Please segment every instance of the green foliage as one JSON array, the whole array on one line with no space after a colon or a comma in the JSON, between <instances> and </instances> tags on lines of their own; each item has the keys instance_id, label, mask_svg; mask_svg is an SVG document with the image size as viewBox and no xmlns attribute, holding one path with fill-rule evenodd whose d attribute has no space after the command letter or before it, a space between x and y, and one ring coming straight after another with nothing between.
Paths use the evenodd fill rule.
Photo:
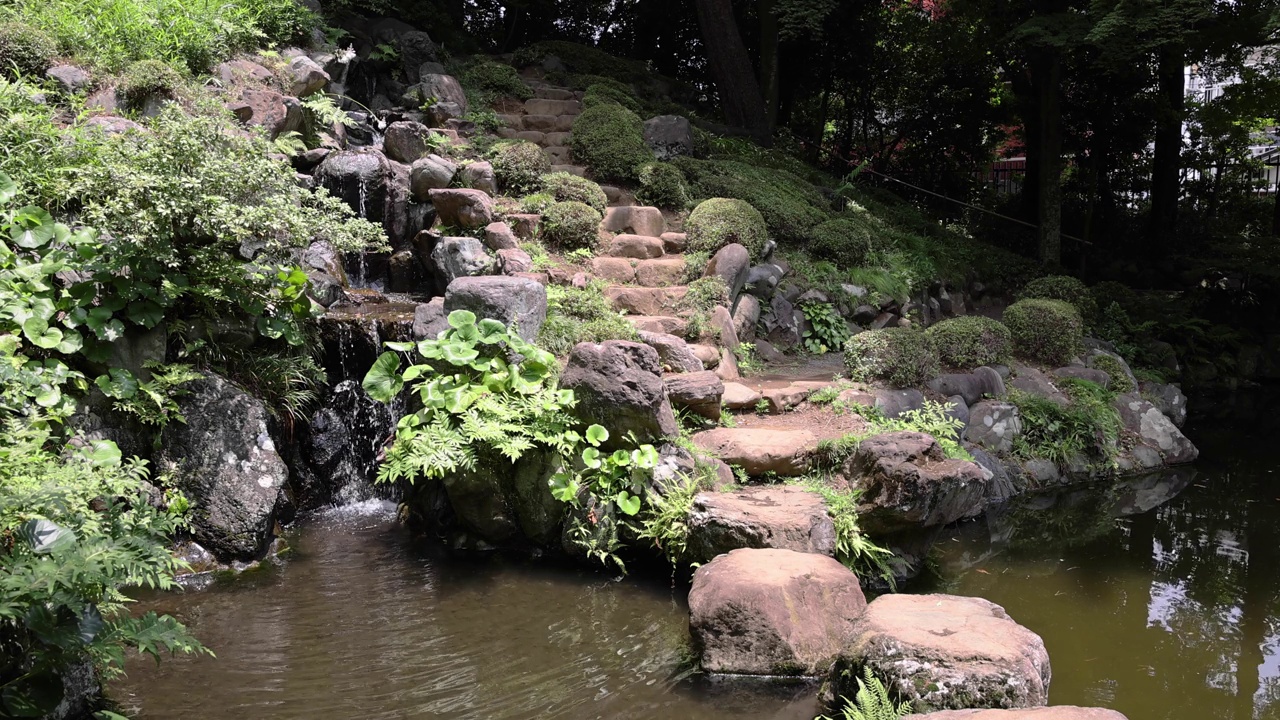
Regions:
<instances>
[{"instance_id":1,"label":"green foliage","mask_svg":"<svg viewBox=\"0 0 1280 720\"><path fill-rule=\"evenodd\" d=\"M829 206L819 191L805 180L785 170L733 160L702 161L681 156L673 162L684 172L695 198L733 198L747 202L761 213L771 235L780 240L803 242L808 236L811 229L829 219Z\"/></svg>"},{"instance_id":2,"label":"green foliage","mask_svg":"<svg viewBox=\"0 0 1280 720\"><path fill-rule=\"evenodd\" d=\"M1009 400L1018 407L1023 431L1015 438L1014 451L1021 457L1047 459L1062 467L1080 456L1108 468L1114 466L1122 424L1118 411L1113 407L1114 393L1088 381L1070 378L1058 380L1058 386L1070 397L1070 403L1064 407L1042 396L1015 390L1010 391Z\"/></svg>"},{"instance_id":3,"label":"green foliage","mask_svg":"<svg viewBox=\"0 0 1280 720\"><path fill-rule=\"evenodd\" d=\"M714 468L704 463L698 463L693 474L677 476L674 481L664 486L661 492L652 492L647 497L649 503L638 534L640 539L651 541L666 557L671 564L676 565L684 560L687 552L690 533L689 519L694 500L703 485L713 485L716 480Z\"/></svg>"},{"instance_id":4,"label":"green foliage","mask_svg":"<svg viewBox=\"0 0 1280 720\"><path fill-rule=\"evenodd\" d=\"M572 392L556 389L558 367L554 356L528 343L497 320L477 320L472 312L457 309L448 316L449 328L440 338L411 343L388 343L388 348L405 353L416 350L422 361L408 366L402 374L399 369L401 361L396 352L384 352L365 376L364 387L372 399L390 403L407 384L415 390L422 407L399 420L394 440L378 473L379 482L441 478L458 470L473 470L482 456L500 456L513 462L534 447L547 447L566 454L577 442L567 410L574 404Z\"/></svg>"},{"instance_id":5,"label":"green foliage","mask_svg":"<svg viewBox=\"0 0 1280 720\"><path fill-rule=\"evenodd\" d=\"M541 189L541 178L550 172L551 164L547 154L534 143L521 141L498 146L492 160L495 176L502 189L509 194L518 195L536 192Z\"/></svg>"},{"instance_id":6,"label":"green foliage","mask_svg":"<svg viewBox=\"0 0 1280 720\"><path fill-rule=\"evenodd\" d=\"M13 78L22 77L41 79L57 50L55 41L43 31L21 22L0 22L0 76Z\"/></svg>"},{"instance_id":7,"label":"green foliage","mask_svg":"<svg viewBox=\"0 0 1280 720\"><path fill-rule=\"evenodd\" d=\"M582 202L568 201L554 203L543 213L540 227L541 237L553 247L566 251L593 247L596 242L602 215L590 206Z\"/></svg>"},{"instance_id":8,"label":"green foliage","mask_svg":"<svg viewBox=\"0 0 1280 720\"><path fill-rule=\"evenodd\" d=\"M709 312L717 306L727 306L729 299L729 287L723 278L717 275L713 275L692 281L687 287L687 291L681 302L682 307L697 312Z\"/></svg>"},{"instance_id":9,"label":"green foliage","mask_svg":"<svg viewBox=\"0 0 1280 720\"><path fill-rule=\"evenodd\" d=\"M1010 355L1011 337L1010 330L998 321L982 316L973 315L946 319L929 327L926 332L938 350L941 362L948 367L958 369L971 369L982 366L1006 363Z\"/></svg>"},{"instance_id":10,"label":"green foliage","mask_svg":"<svg viewBox=\"0 0 1280 720\"><path fill-rule=\"evenodd\" d=\"M673 164L662 162L651 162L643 165L638 169L637 178L640 186L636 192L636 199L649 206L677 210L684 209L690 202L689 192L683 173Z\"/></svg>"},{"instance_id":11,"label":"green foliage","mask_svg":"<svg viewBox=\"0 0 1280 720\"><path fill-rule=\"evenodd\" d=\"M548 299L547 318L542 327L538 340L539 345L558 356L565 356L580 342L600 342L611 339L638 341L638 335L635 327L610 305L603 293L605 285L603 281L597 280L585 289L554 285L547 287Z\"/></svg>"},{"instance_id":12,"label":"green foliage","mask_svg":"<svg viewBox=\"0 0 1280 720\"><path fill-rule=\"evenodd\" d=\"M853 700L842 698L844 705L838 720L898 720L911 713L911 704L907 702L895 704L889 696L888 690L882 681L873 674L869 664L864 669L864 679L857 679L858 689ZM825 716L821 716L818 720L833 720Z\"/></svg>"},{"instance_id":13,"label":"green foliage","mask_svg":"<svg viewBox=\"0 0 1280 720\"><path fill-rule=\"evenodd\" d=\"M1119 359L1108 353L1101 353L1090 358L1088 363L1090 367L1106 372L1109 376L1108 389L1118 394L1127 394L1137 390L1124 365Z\"/></svg>"},{"instance_id":14,"label":"green foliage","mask_svg":"<svg viewBox=\"0 0 1280 720\"><path fill-rule=\"evenodd\" d=\"M520 211L524 213L535 214L543 214L549 207L557 202L556 197L549 192L537 192L522 197L519 201Z\"/></svg>"},{"instance_id":15,"label":"green foliage","mask_svg":"<svg viewBox=\"0 0 1280 720\"><path fill-rule=\"evenodd\" d=\"M554 172L541 177L542 190L551 195L555 201L563 202L568 201L574 201L588 205L597 212L603 215L607 207L608 200L605 194L598 184L590 180L565 172Z\"/></svg>"},{"instance_id":16,"label":"green foliage","mask_svg":"<svg viewBox=\"0 0 1280 720\"><path fill-rule=\"evenodd\" d=\"M158 60L142 60L131 64L125 69L120 79L118 90L128 106L139 109L148 98L176 99L185 81L182 75L171 66Z\"/></svg>"},{"instance_id":17,"label":"green foliage","mask_svg":"<svg viewBox=\"0 0 1280 720\"><path fill-rule=\"evenodd\" d=\"M572 127L572 150L574 158L591 168L594 176L607 181L631 181L635 179L638 167L653 160L653 154L643 139L642 122L635 113L617 104L605 103L584 110L575 120Z\"/></svg>"},{"instance_id":18,"label":"green foliage","mask_svg":"<svg viewBox=\"0 0 1280 720\"><path fill-rule=\"evenodd\" d=\"M533 97L533 91L511 65L485 60L471 65L463 72L459 79L462 85L468 89L485 93L493 97L509 97L525 100Z\"/></svg>"},{"instance_id":19,"label":"green foliage","mask_svg":"<svg viewBox=\"0 0 1280 720\"><path fill-rule=\"evenodd\" d=\"M804 343L806 350L814 354L824 354L834 349L841 348L850 336L847 324L834 306L829 303L810 302L801 305L802 311L810 326L804 333Z\"/></svg>"},{"instance_id":20,"label":"green foliage","mask_svg":"<svg viewBox=\"0 0 1280 720\"><path fill-rule=\"evenodd\" d=\"M844 268L862 267L874 258L877 251L876 241L868 224L852 217L841 217L820 224L810 230L808 246L810 253L817 258L831 261Z\"/></svg>"},{"instance_id":21,"label":"green foliage","mask_svg":"<svg viewBox=\"0 0 1280 720\"><path fill-rule=\"evenodd\" d=\"M6 173L17 186L16 198L19 203L37 205L53 211L69 203L70 185L80 167L93 161L95 146L80 139L81 131L77 126L64 127L53 104L33 102L31 87L24 83L9 82L0 75L0 116L5 120L0 125L0 172Z\"/></svg>"},{"instance_id":22,"label":"green foliage","mask_svg":"<svg viewBox=\"0 0 1280 720\"><path fill-rule=\"evenodd\" d=\"M861 491L837 490L821 479L809 478L800 480L797 484L821 496L835 527L836 543L836 559L860 576L879 575L891 588L895 585L890 561L894 558L892 552L875 544L861 532L858 522L858 503Z\"/></svg>"},{"instance_id":23,"label":"green foliage","mask_svg":"<svg viewBox=\"0 0 1280 720\"><path fill-rule=\"evenodd\" d=\"M182 564L168 549L169 538L186 523L179 513L154 509L143 490L147 475L143 461L135 459L122 464L119 450L110 441L78 442L60 448L50 436L46 423L7 417L0 428L0 635L5 640L0 652L0 715L7 717L45 716L63 698L62 676L87 659L107 681L121 674L128 649L160 659L163 654L208 652L172 617L151 612L135 617L128 612L124 590L141 587L171 589Z\"/></svg>"},{"instance_id":24,"label":"green foliage","mask_svg":"<svg viewBox=\"0 0 1280 720\"><path fill-rule=\"evenodd\" d=\"M610 438L607 429L594 423L586 431L583 436L589 446L581 451L580 461L581 469L563 469L550 479L551 494L562 502L580 507L584 496L590 495L609 512L615 509L632 518L639 514L647 482L659 460L658 452L653 445L643 444L632 450L618 449L611 453L602 452L600 446Z\"/></svg>"},{"instance_id":25,"label":"green foliage","mask_svg":"<svg viewBox=\"0 0 1280 720\"><path fill-rule=\"evenodd\" d=\"M686 251L685 256L685 280L686 284L702 277L709 262L711 255L705 251Z\"/></svg>"},{"instance_id":26,"label":"green foliage","mask_svg":"<svg viewBox=\"0 0 1280 720\"><path fill-rule=\"evenodd\" d=\"M1091 291L1079 280L1070 276L1055 275L1037 278L1027 283L1018 296L1019 299L1044 299L1064 301L1073 306L1085 322L1092 323L1098 313L1098 305Z\"/></svg>"},{"instance_id":27,"label":"green foliage","mask_svg":"<svg viewBox=\"0 0 1280 720\"><path fill-rule=\"evenodd\" d=\"M740 342L737 348L733 350L739 371L742 376L747 377L762 372L764 368L763 362L759 358L756 352L756 348L754 343L746 343Z\"/></svg>"},{"instance_id":28,"label":"green foliage","mask_svg":"<svg viewBox=\"0 0 1280 720\"><path fill-rule=\"evenodd\" d=\"M619 105L634 113L642 113L641 104L631 91L614 83L596 83L587 87L582 100L582 105L584 109L604 104L614 104Z\"/></svg>"},{"instance_id":29,"label":"green foliage","mask_svg":"<svg viewBox=\"0 0 1280 720\"><path fill-rule=\"evenodd\" d=\"M1083 347L1083 324L1079 314L1073 305L1061 300L1035 299L1025 299L1008 306L1004 314L1004 323L1010 331L1014 351L1018 356L1057 367L1067 364Z\"/></svg>"},{"instance_id":30,"label":"green foliage","mask_svg":"<svg viewBox=\"0 0 1280 720\"><path fill-rule=\"evenodd\" d=\"M730 198L714 198L703 201L693 210L685 224L688 251L712 254L728 244L737 243L747 248L753 260L758 260L761 256L768 237L768 230L760 213L750 203Z\"/></svg>"},{"instance_id":31,"label":"green foliage","mask_svg":"<svg viewBox=\"0 0 1280 720\"><path fill-rule=\"evenodd\" d=\"M853 336L845 344L845 364L851 379L858 382L884 381L895 387L913 387L922 386L939 373L938 353L928 335L915 328L886 328L879 330L869 330Z\"/></svg>"},{"instance_id":32,"label":"green foliage","mask_svg":"<svg viewBox=\"0 0 1280 720\"><path fill-rule=\"evenodd\" d=\"M878 408L854 405L855 412L867 420L869 426L866 432L860 435L849 435L842 438L820 441L813 458L814 466L829 471L837 470L853 455L861 441L871 436L893 432L917 432L927 434L934 438L949 458L973 461L972 455L962 446L960 435L965 427L962 422L948 414L949 405L926 399L921 408L904 412L895 418L886 417ZM841 410L840 401L832 398L833 409ZM816 402L826 399L821 396L815 401L811 395L811 401Z\"/></svg>"},{"instance_id":33,"label":"green foliage","mask_svg":"<svg viewBox=\"0 0 1280 720\"><path fill-rule=\"evenodd\" d=\"M570 72L580 75L592 75L610 79L624 86L634 82L645 83L652 82L652 72L644 62L617 57L591 46L565 41L543 41L518 49L514 55L512 65L520 68L541 63L547 57L552 55L560 59Z\"/></svg>"}]
</instances>

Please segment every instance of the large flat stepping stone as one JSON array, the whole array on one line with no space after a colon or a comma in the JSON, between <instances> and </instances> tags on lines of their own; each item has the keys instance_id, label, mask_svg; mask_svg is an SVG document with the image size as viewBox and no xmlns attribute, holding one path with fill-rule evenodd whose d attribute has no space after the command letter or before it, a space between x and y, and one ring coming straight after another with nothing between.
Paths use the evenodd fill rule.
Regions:
<instances>
[{"instance_id":1,"label":"large flat stepping stone","mask_svg":"<svg viewBox=\"0 0 1280 720\"><path fill-rule=\"evenodd\" d=\"M658 315L657 316L629 315L624 318L631 323L637 330L679 336L683 336L687 326L687 321L679 317ZM703 359L704 365L707 360Z\"/></svg>"},{"instance_id":2,"label":"large flat stepping stone","mask_svg":"<svg viewBox=\"0 0 1280 720\"><path fill-rule=\"evenodd\" d=\"M780 414L797 406L806 401L814 391L832 385L828 382L816 381L796 381L784 387L767 389L761 392L763 397L769 404L769 414Z\"/></svg>"},{"instance_id":3,"label":"large flat stepping stone","mask_svg":"<svg viewBox=\"0 0 1280 720\"><path fill-rule=\"evenodd\" d=\"M573 99L550 99L536 97L525 101L524 108L526 115L548 115L555 116L580 114L582 110L581 103Z\"/></svg>"},{"instance_id":4,"label":"large flat stepping stone","mask_svg":"<svg viewBox=\"0 0 1280 720\"><path fill-rule=\"evenodd\" d=\"M681 256L665 257L643 260L635 268L636 282L645 287L662 287L682 284L685 280L687 269L685 258Z\"/></svg>"},{"instance_id":5,"label":"large flat stepping stone","mask_svg":"<svg viewBox=\"0 0 1280 720\"><path fill-rule=\"evenodd\" d=\"M729 493L701 493L696 496L689 517L689 550L692 561L704 563L719 555L741 548L770 548L825 555L835 555L835 529L825 503L817 493L798 487L781 485L748 487Z\"/></svg>"},{"instance_id":6,"label":"large flat stepping stone","mask_svg":"<svg viewBox=\"0 0 1280 720\"><path fill-rule=\"evenodd\" d=\"M615 286L610 286L604 289L605 298L609 301L614 309L636 315L651 316L674 315L681 309L680 305L688 290L685 286L654 288Z\"/></svg>"},{"instance_id":7,"label":"large flat stepping stone","mask_svg":"<svg viewBox=\"0 0 1280 720\"><path fill-rule=\"evenodd\" d=\"M829 556L778 549L739 549L719 556L696 571L689 596L691 636L707 672L758 675L814 676L824 672L851 638L866 604L856 575Z\"/></svg>"},{"instance_id":8,"label":"large flat stepping stone","mask_svg":"<svg viewBox=\"0 0 1280 720\"><path fill-rule=\"evenodd\" d=\"M924 714L914 714L906 716L903 720L1127 720L1126 716L1116 711L1102 708L1070 706L1049 707L1020 709L984 709L950 710Z\"/></svg>"},{"instance_id":9,"label":"large flat stepping stone","mask_svg":"<svg viewBox=\"0 0 1280 720\"><path fill-rule=\"evenodd\" d=\"M609 232L644 236L660 238L666 230L666 221L660 209L653 207L631 205L608 208L602 223L601 228Z\"/></svg>"},{"instance_id":10,"label":"large flat stepping stone","mask_svg":"<svg viewBox=\"0 0 1280 720\"><path fill-rule=\"evenodd\" d=\"M917 711L980 708L1027 708L1043 706L1047 701L1051 675L1049 656L1039 635L1013 621L1001 607L984 599L946 595L914 595L893 594L880 597L868 605L854 632L854 639L831 668L830 679L835 696L853 698L866 666Z\"/></svg>"},{"instance_id":11,"label":"large flat stepping stone","mask_svg":"<svg viewBox=\"0 0 1280 720\"><path fill-rule=\"evenodd\" d=\"M785 428L718 428L696 433L691 439L695 445L710 452L728 464L740 466L751 476L759 476L772 472L780 476L791 477L802 475L808 470L808 455L817 446L819 438L811 431Z\"/></svg>"},{"instance_id":12,"label":"large flat stepping stone","mask_svg":"<svg viewBox=\"0 0 1280 720\"><path fill-rule=\"evenodd\" d=\"M722 397L722 403L728 410L754 410L757 404L762 398L762 394L742 384L733 382L726 382L724 395Z\"/></svg>"},{"instance_id":13,"label":"large flat stepping stone","mask_svg":"<svg viewBox=\"0 0 1280 720\"><path fill-rule=\"evenodd\" d=\"M607 251L608 255L613 257L630 258L645 260L662 257L664 253L664 245L661 238L630 234L618 234L610 241Z\"/></svg>"}]
</instances>

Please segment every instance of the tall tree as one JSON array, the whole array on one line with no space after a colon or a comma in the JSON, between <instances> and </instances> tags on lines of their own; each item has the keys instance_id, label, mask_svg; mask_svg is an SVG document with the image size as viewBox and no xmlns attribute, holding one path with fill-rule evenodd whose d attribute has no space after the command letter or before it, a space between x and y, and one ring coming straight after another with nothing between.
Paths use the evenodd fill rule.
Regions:
<instances>
[{"instance_id":1,"label":"tall tree","mask_svg":"<svg viewBox=\"0 0 1280 720\"><path fill-rule=\"evenodd\" d=\"M727 120L731 123L747 130L757 141L768 144L770 137L770 130L763 96L745 45L739 31L732 0L696 0L697 12L710 67Z\"/></svg>"}]
</instances>

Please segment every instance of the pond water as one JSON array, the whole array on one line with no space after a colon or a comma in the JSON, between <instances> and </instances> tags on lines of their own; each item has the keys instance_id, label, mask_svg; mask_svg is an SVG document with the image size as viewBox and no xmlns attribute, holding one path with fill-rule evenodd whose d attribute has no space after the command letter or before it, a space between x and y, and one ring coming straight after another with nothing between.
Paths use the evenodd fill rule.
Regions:
<instances>
[{"instance_id":1,"label":"pond water","mask_svg":"<svg viewBox=\"0 0 1280 720\"><path fill-rule=\"evenodd\" d=\"M176 614L218 655L214 658L130 662L128 678L112 686L112 696L135 718L247 720L429 718L811 719L815 686L712 680L689 670L685 587L653 574L617 582L604 576L545 562L451 557L442 549L409 536L395 525L390 507L371 502L326 513L302 524L289 539L295 551L282 563L201 589L147 599L143 605ZM1053 662L1051 704L1101 705L1123 711L1131 720L1280 719L1280 484L1276 484L1274 442L1280 423L1237 419L1228 422L1194 418L1187 432L1201 446L1203 460L1192 470L1132 481L1105 492L1081 491L1034 498L942 533L930 574L906 589L980 595L1004 606L1015 619L1043 636ZM1259 418L1278 417L1276 403L1263 407Z\"/></svg>"}]
</instances>

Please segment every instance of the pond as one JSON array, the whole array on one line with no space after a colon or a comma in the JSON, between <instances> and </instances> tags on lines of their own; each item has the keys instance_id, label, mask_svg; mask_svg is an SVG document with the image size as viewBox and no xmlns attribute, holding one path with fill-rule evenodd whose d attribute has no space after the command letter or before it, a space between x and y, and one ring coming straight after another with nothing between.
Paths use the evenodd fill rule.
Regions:
<instances>
[{"instance_id":1,"label":"pond","mask_svg":"<svg viewBox=\"0 0 1280 720\"><path fill-rule=\"evenodd\" d=\"M815 713L815 686L710 679L692 671L687 648L687 587L651 573L621 581L552 563L498 558L458 558L397 528L388 505L371 502L326 512L301 524L289 538L294 550L283 562L208 587L148 599L144 605L179 615L217 654L217 658L176 658L159 666L137 659L111 694L137 718L292 720L318 718L649 718L809 720ZM1035 497L940 534L929 574L905 589L986 596L1045 639L1053 665L1051 703L1111 706L1134 720L1280 719L1280 492L1270 443L1280 429L1275 406L1256 399L1263 411L1226 421L1199 416L1187 430L1203 451L1195 469L1135 480L1113 488Z\"/></svg>"}]
</instances>

